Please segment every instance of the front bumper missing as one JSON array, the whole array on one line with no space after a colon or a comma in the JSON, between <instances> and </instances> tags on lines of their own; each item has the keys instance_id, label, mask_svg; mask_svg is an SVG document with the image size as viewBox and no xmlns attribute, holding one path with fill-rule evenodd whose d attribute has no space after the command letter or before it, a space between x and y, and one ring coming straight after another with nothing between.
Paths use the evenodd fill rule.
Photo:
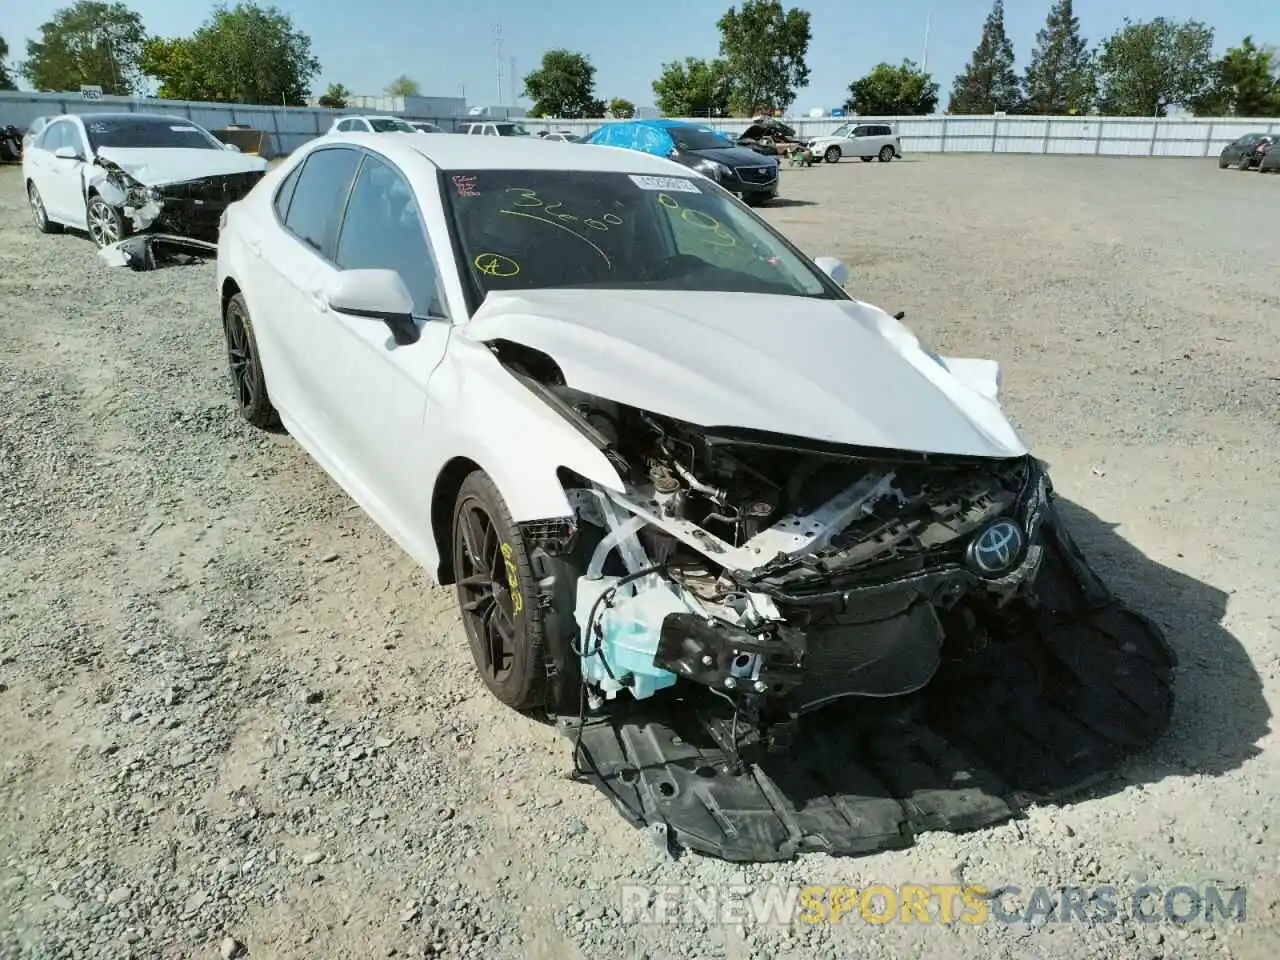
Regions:
<instances>
[{"instance_id":1,"label":"front bumper missing","mask_svg":"<svg viewBox=\"0 0 1280 960\"><path fill-rule=\"evenodd\" d=\"M1051 506L1047 506L1031 597L1016 597L1000 609L944 613L945 647L936 675L913 695L881 699L842 700L791 721L777 738L767 731L755 744L724 736L737 720L723 699L698 686L681 699L618 700L612 713L580 724L578 716L556 718L562 733L578 742L578 761L585 774L635 826L649 825L674 845L733 861L786 860L809 850L847 856L910 846L922 830L973 830L1015 817L1028 802L1062 797L1103 777L1125 756L1149 745L1163 733L1171 716L1176 658L1157 625L1115 599L1087 564ZM669 663L698 661L716 646L673 642L665 648ZM724 669L715 657L707 669Z\"/></svg>"},{"instance_id":2,"label":"front bumper missing","mask_svg":"<svg viewBox=\"0 0 1280 960\"><path fill-rule=\"evenodd\" d=\"M132 236L99 249L99 256L111 266L127 266L136 271L149 271L157 268L160 260L176 253L196 256L217 254L217 243L173 234L155 233L144 233Z\"/></svg>"}]
</instances>

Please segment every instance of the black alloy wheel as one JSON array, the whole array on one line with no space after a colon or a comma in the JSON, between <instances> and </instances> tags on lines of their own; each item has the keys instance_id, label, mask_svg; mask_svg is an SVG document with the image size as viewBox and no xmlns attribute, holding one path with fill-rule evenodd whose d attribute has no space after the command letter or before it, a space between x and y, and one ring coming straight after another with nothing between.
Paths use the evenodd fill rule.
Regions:
<instances>
[{"instance_id":1,"label":"black alloy wheel","mask_svg":"<svg viewBox=\"0 0 1280 960\"><path fill-rule=\"evenodd\" d=\"M242 294L238 293L229 298L224 314L224 328L229 372L238 412L251 425L263 429L275 427L280 421L269 397L257 343L249 313Z\"/></svg>"}]
</instances>

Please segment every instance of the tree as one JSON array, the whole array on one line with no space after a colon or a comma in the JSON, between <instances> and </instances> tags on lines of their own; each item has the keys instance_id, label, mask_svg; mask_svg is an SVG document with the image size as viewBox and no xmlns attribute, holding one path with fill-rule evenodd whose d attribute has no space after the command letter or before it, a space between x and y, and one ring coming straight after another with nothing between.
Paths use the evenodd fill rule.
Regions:
<instances>
[{"instance_id":1,"label":"tree","mask_svg":"<svg viewBox=\"0 0 1280 960\"><path fill-rule=\"evenodd\" d=\"M1017 108L1021 100L1020 85L1014 69L1014 50L1005 30L1003 0L994 0L991 11L985 21L980 39L966 68L955 78L947 111L953 114L989 114L999 111L1011 111Z\"/></svg>"},{"instance_id":2,"label":"tree","mask_svg":"<svg viewBox=\"0 0 1280 960\"><path fill-rule=\"evenodd\" d=\"M1088 113L1096 100L1097 88L1094 59L1085 40L1080 36L1079 20L1074 14L1072 0L1055 0L1049 11L1045 25L1037 34L1036 41L1024 79L1025 105L1026 112L1044 115L1071 115Z\"/></svg>"},{"instance_id":3,"label":"tree","mask_svg":"<svg viewBox=\"0 0 1280 960\"><path fill-rule=\"evenodd\" d=\"M80 0L70 6L59 9L40 28L40 39L26 41L27 58L20 71L38 91L77 91L81 85L98 85L107 94L130 95L136 90L141 78L140 64L146 35L140 15L120 2L107 3L94 0Z\"/></svg>"},{"instance_id":4,"label":"tree","mask_svg":"<svg viewBox=\"0 0 1280 960\"><path fill-rule=\"evenodd\" d=\"M344 109L347 105L347 101L351 94L341 83L329 85L326 91L318 100L318 106L336 109Z\"/></svg>"},{"instance_id":5,"label":"tree","mask_svg":"<svg viewBox=\"0 0 1280 960\"><path fill-rule=\"evenodd\" d=\"M934 111L938 102L939 86L928 73L921 71L913 61L905 59L899 67L883 62L874 67L869 74L849 86L850 96L844 108L860 115L883 116L927 115Z\"/></svg>"},{"instance_id":6,"label":"tree","mask_svg":"<svg viewBox=\"0 0 1280 960\"><path fill-rule=\"evenodd\" d=\"M210 18L190 38L154 39L146 45L142 65L145 72L162 82L157 95L166 98L259 104L306 105L311 79L321 66L311 53L310 38L295 28L290 17L274 7L263 8L251 3L239 3L233 8L217 5Z\"/></svg>"},{"instance_id":7,"label":"tree","mask_svg":"<svg viewBox=\"0 0 1280 960\"><path fill-rule=\"evenodd\" d=\"M604 104L594 98L595 68L584 54L562 49L554 49L544 53L541 67L524 77L524 96L533 101L530 117L550 116L568 119L604 116Z\"/></svg>"},{"instance_id":8,"label":"tree","mask_svg":"<svg viewBox=\"0 0 1280 960\"><path fill-rule=\"evenodd\" d=\"M688 56L683 63L677 61L663 64L661 76L651 83L657 106L664 115L678 117L701 117L724 116L729 112L730 90L726 64L721 60L705 60Z\"/></svg>"},{"instance_id":9,"label":"tree","mask_svg":"<svg viewBox=\"0 0 1280 960\"><path fill-rule=\"evenodd\" d=\"M1280 60L1274 48L1257 48L1251 36L1246 36L1239 47L1229 48L1225 54L1213 67L1212 83L1209 91L1194 102L1195 112L1201 116L1234 116L1253 117L1272 116L1280 112Z\"/></svg>"},{"instance_id":10,"label":"tree","mask_svg":"<svg viewBox=\"0 0 1280 960\"><path fill-rule=\"evenodd\" d=\"M1168 104L1191 105L1203 99L1212 87L1214 71L1212 53L1213 29L1199 21L1180 22L1159 17L1147 22L1133 22L1126 18L1122 27L1102 42L1097 64L1102 108L1108 114L1126 116L1165 116Z\"/></svg>"},{"instance_id":11,"label":"tree","mask_svg":"<svg viewBox=\"0 0 1280 960\"><path fill-rule=\"evenodd\" d=\"M17 88L7 63L9 52L8 45L4 38L0 36L0 90L12 90Z\"/></svg>"},{"instance_id":12,"label":"tree","mask_svg":"<svg viewBox=\"0 0 1280 960\"><path fill-rule=\"evenodd\" d=\"M752 116L759 111L785 110L794 102L797 90L807 85L810 74L806 61L807 50L811 38L810 12L799 9L784 10L781 0L744 0L741 10L732 7L716 22L721 34L720 53L725 62L730 88L730 101L736 113Z\"/></svg>"},{"instance_id":13,"label":"tree","mask_svg":"<svg viewBox=\"0 0 1280 960\"><path fill-rule=\"evenodd\" d=\"M404 74L402 74L394 80L387 86L386 91L387 95L394 97L403 97L416 96L420 94L420 87L417 81Z\"/></svg>"},{"instance_id":14,"label":"tree","mask_svg":"<svg viewBox=\"0 0 1280 960\"><path fill-rule=\"evenodd\" d=\"M607 108L608 114L614 118L621 119L628 119L633 117L635 113L635 107L633 103L623 98L614 98L608 102Z\"/></svg>"},{"instance_id":15,"label":"tree","mask_svg":"<svg viewBox=\"0 0 1280 960\"><path fill-rule=\"evenodd\" d=\"M7 63L9 50L7 42L0 36L0 90L14 90L16 86L10 73Z\"/></svg>"}]
</instances>

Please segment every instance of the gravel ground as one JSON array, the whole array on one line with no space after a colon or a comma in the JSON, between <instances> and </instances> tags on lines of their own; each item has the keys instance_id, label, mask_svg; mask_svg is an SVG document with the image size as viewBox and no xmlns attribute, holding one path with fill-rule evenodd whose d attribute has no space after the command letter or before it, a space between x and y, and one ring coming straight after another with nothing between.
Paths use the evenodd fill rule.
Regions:
<instances>
[{"instance_id":1,"label":"gravel ground","mask_svg":"<svg viewBox=\"0 0 1280 960\"><path fill-rule=\"evenodd\" d=\"M570 747L551 730L502 709L475 679L451 593L435 588L286 437L256 434L232 417L209 263L138 275L104 266L81 236L40 237L29 225L18 171L0 171L0 956L48 958L255 957L801 958L872 957L1280 957L1277 740L1269 719L1280 688L1276 563L1280 547L1280 344L1280 233L1260 230L1259 210L1280 204L1280 179L1215 169L1214 162L958 156L784 171L784 202L765 213L812 254L836 253L851 265L853 292L896 312L942 352L1000 359L1008 407L1035 450L1049 461L1081 544L1122 594L1165 624L1181 658L1176 719L1166 739L1085 800L970 836L927 835L911 850L854 860L810 856L791 864L744 868L695 857L667 860L589 787L567 781ZM620 885L962 883L1021 887L1112 884L1120 915L1110 923L867 924L856 914L834 925L638 924L619 914ZM1247 921L1139 924L1127 911L1129 894L1146 885L1247 888Z\"/></svg>"}]
</instances>

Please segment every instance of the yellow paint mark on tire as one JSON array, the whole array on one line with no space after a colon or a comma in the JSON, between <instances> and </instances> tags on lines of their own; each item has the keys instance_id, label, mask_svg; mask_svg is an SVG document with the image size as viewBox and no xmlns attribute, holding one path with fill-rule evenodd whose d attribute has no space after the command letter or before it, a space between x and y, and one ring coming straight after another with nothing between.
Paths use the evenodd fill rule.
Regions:
<instances>
[{"instance_id":1,"label":"yellow paint mark on tire","mask_svg":"<svg viewBox=\"0 0 1280 960\"><path fill-rule=\"evenodd\" d=\"M519 615L523 609L523 600L520 588L518 573L518 567L514 555L514 550L510 544L502 543L501 548L507 575L507 579L512 601L513 615Z\"/></svg>"}]
</instances>

